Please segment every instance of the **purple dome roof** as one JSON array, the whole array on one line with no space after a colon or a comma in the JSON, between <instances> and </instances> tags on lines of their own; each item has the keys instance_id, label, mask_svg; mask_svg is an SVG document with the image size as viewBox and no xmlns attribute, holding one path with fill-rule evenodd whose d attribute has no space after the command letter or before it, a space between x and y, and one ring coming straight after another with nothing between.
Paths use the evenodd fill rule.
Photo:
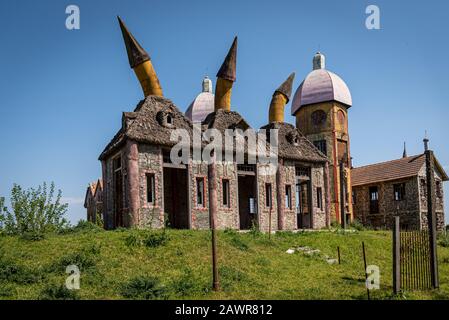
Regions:
<instances>
[{"instance_id":1,"label":"purple dome roof","mask_svg":"<svg viewBox=\"0 0 449 320\"><path fill-rule=\"evenodd\" d=\"M321 102L332 101L338 101L348 106L352 106L352 98L349 89L344 81L337 75L325 69L316 69L309 73L305 79L301 84L294 95L291 107L291 114L294 115L302 106Z\"/></svg>"},{"instance_id":2,"label":"purple dome roof","mask_svg":"<svg viewBox=\"0 0 449 320\"><path fill-rule=\"evenodd\" d=\"M214 112L214 94L207 92L201 92L194 100L187 109L185 113L188 118L193 122L202 122L206 117L210 113Z\"/></svg>"}]
</instances>

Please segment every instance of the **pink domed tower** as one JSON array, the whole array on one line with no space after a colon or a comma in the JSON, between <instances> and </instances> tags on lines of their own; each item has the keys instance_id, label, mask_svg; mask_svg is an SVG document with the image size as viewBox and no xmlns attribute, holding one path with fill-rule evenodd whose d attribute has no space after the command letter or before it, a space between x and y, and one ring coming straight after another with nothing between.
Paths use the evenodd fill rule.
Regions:
<instances>
[{"instance_id":1,"label":"pink domed tower","mask_svg":"<svg viewBox=\"0 0 449 320\"><path fill-rule=\"evenodd\" d=\"M321 151L329 158L330 190L331 215L336 221L341 222L342 198L340 192L340 166L343 162L345 179L344 210L348 222L353 217L352 202L352 195L350 179L351 162L350 153L350 145L348 129L348 110L352 104L351 94L345 82L337 75L325 69L325 56L319 52L313 57L313 71L308 74L297 90L292 101L291 112L296 118L296 126Z\"/></svg>"}]
</instances>

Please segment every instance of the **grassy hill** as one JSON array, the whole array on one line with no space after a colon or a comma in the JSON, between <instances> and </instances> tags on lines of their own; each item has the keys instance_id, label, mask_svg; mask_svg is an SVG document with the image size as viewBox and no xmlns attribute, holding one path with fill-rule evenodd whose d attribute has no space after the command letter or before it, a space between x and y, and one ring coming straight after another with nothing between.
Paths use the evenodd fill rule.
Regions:
<instances>
[{"instance_id":1,"label":"grassy hill","mask_svg":"<svg viewBox=\"0 0 449 320\"><path fill-rule=\"evenodd\" d=\"M299 299L366 299L361 242L365 241L368 264L379 265L381 273L381 290L371 291L374 299L449 299L449 248L439 247L441 288L437 291L405 293L398 297L392 296L391 234L387 232L365 231L349 233L331 232L278 233L269 239L268 235L255 232L241 233L226 231L218 232L219 264L220 278L222 290L218 292L211 291L211 258L210 231L169 230L163 231L126 230L104 231L91 227L72 230L63 235L50 235L38 242L7 236L0 237L0 299L44 299L67 298L92 299ZM67 276L64 269L71 264L77 264L81 270L81 290L67 291L63 285ZM310 256L298 251L293 254L287 254L286 249L307 246L321 251ZM342 265L328 263L325 257L336 258L338 245L341 250Z\"/></svg>"}]
</instances>

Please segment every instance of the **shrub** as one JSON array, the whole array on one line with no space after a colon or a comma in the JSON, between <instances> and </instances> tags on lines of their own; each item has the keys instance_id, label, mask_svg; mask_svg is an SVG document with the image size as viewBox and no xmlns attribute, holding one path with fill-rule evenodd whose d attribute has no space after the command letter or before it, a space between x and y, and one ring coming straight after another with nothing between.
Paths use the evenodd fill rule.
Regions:
<instances>
[{"instance_id":1,"label":"shrub","mask_svg":"<svg viewBox=\"0 0 449 320\"><path fill-rule=\"evenodd\" d=\"M358 231L363 231L368 229L359 221L360 220L355 219L350 223L349 227Z\"/></svg>"},{"instance_id":2,"label":"shrub","mask_svg":"<svg viewBox=\"0 0 449 320\"><path fill-rule=\"evenodd\" d=\"M439 240L438 243L440 246L448 248L449 246L449 233L447 232L443 233L442 232L439 236Z\"/></svg>"},{"instance_id":3,"label":"shrub","mask_svg":"<svg viewBox=\"0 0 449 320\"><path fill-rule=\"evenodd\" d=\"M19 284L30 284L35 283L42 279L42 276L37 272L23 266L11 260L0 257L0 281L4 281L13 282Z\"/></svg>"},{"instance_id":4,"label":"shrub","mask_svg":"<svg viewBox=\"0 0 449 320\"><path fill-rule=\"evenodd\" d=\"M161 233L150 233L146 235L143 239L143 244L148 247L152 247L153 248L165 245L168 242L169 238L165 231Z\"/></svg>"},{"instance_id":5,"label":"shrub","mask_svg":"<svg viewBox=\"0 0 449 320\"><path fill-rule=\"evenodd\" d=\"M171 289L176 296L183 297L196 294L204 294L209 291L209 287L205 284L200 281L202 280L195 276L190 268L186 268L182 276L173 282L171 286Z\"/></svg>"},{"instance_id":6,"label":"shrub","mask_svg":"<svg viewBox=\"0 0 449 320\"><path fill-rule=\"evenodd\" d=\"M44 287L44 289L40 292L39 296L39 300L77 300L80 298L75 290L69 290L65 285L61 285L51 284Z\"/></svg>"},{"instance_id":7,"label":"shrub","mask_svg":"<svg viewBox=\"0 0 449 320\"><path fill-rule=\"evenodd\" d=\"M144 246L153 248L165 245L169 240L169 238L165 230L162 232L150 232L134 231L127 235L124 240L126 245L130 247L143 245Z\"/></svg>"},{"instance_id":8,"label":"shrub","mask_svg":"<svg viewBox=\"0 0 449 320\"><path fill-rule=\"evenodd\" d=\"M84 220L80 220L76 225L72 227L59 230L58 234L78 233L83 233L100 232L104 231L104 229L98 225L89 221Z\"/></svg>"},{"instance_id":9,"label":"shrub","mask_svg":"<svg viewBox=\"0 0 449 320\"><path fill-rule=\"evenodd\" d=\"M129 299L151 300L162 299L167 299L167 291L165 287L161 284L159 279L155 277L149 276L139 276L132 279L128 282L122 286L120 291L122 296Z\"/></svg>"},{"instance_id":10,"label":"shrub","mask_svg":"<svg viewBox=\"0 0 449 320\"><path fill-rule=\"evenodd\" d=\"M14 295L16 291L13 286L5 284L0 282L0 297L10 297Z\"/></svg>"},{"instance_id":11,"label":"shrub","mask_svg":"<svg viewBox=\"0 0 449 320\"><path fill-rule=\"evenodd\" d=\"M249 234L251 235L255 238L261 235L261 231L260 231L258 226L257 223L258 222L253 221L250 229Z\"/></svg>"},{"instance_id":12,"label":"shrub","mask_svg":"<svg viewBox=\"0 0 449 320\"><path fill-rule=\"evenodd\" d=\"M67 210L68 205L61 203L62 192L59 190L54 200L55 188L54 182L50 184L49 190L46 183L44 183L36 189L32 188L25 190L15 183L11 191L11 211L4 206L5 199L0 200L0 227L6 234L19 235L27 239L37 240L42 238L45 232L57 231L68 226L67 220L63 217Z\"/></svg>"},{"instance_id":13,"label":"shrub","mask_svg":"<svg viewBox=\"0 0 449 320\"><path fill-rule=\"evenodd\" d=\"M63 256L55 262L50 266L49 271L56 271L65 272L67 266L71 265L75 265L79 268L81 272L91 272L95 270L96 264L96 256L100 253L100 249L97 245L93 245L85 247L81 250Z\"/></svg>"}]
</instances>

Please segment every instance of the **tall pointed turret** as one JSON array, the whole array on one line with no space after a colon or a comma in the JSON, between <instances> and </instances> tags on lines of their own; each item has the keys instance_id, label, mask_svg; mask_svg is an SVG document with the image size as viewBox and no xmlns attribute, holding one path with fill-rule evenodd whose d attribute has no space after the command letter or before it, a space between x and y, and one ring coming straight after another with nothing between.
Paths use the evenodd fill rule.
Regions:
<instances>
[{"instance_id":1,"label":"tall pointed turret","mask_svg":"<svg viewBox=\"0 0 449 320\"><path fill-rule=\"evenodd\" d=\"M150 95L163 96L162 89L148 53L144 50L128 29L120 17L117 17L119 22L126 48L130 66L136 74L144 92L145 97Z\"/></svg>"},{"instance_id":2,"label":"tall pointed turret","mask_svg":"<svg viewBox=\"0 0 449 320\"><path fill-rule=\"evenodd\" d=\"M292 86L295 75L294 71L279 87L274 93L270 104L269 113L269 123L276 122L284 122L284 107L289 101L291 94L292 90Z\"/></svg>"},{"instance_id":3,"label":"tall pointed turret","mask_svg":"<svg viewBox=\"0 0 449 320\"><path fill-rule=\"evenodd\" d=\"M215 111L222 109L230 112L232 89L233 83L236 79L236 73L237 51L237 37L235 37L231 47L222 65L217 74L217 80L215 94Z\"/></svg>"}]
</instances>

